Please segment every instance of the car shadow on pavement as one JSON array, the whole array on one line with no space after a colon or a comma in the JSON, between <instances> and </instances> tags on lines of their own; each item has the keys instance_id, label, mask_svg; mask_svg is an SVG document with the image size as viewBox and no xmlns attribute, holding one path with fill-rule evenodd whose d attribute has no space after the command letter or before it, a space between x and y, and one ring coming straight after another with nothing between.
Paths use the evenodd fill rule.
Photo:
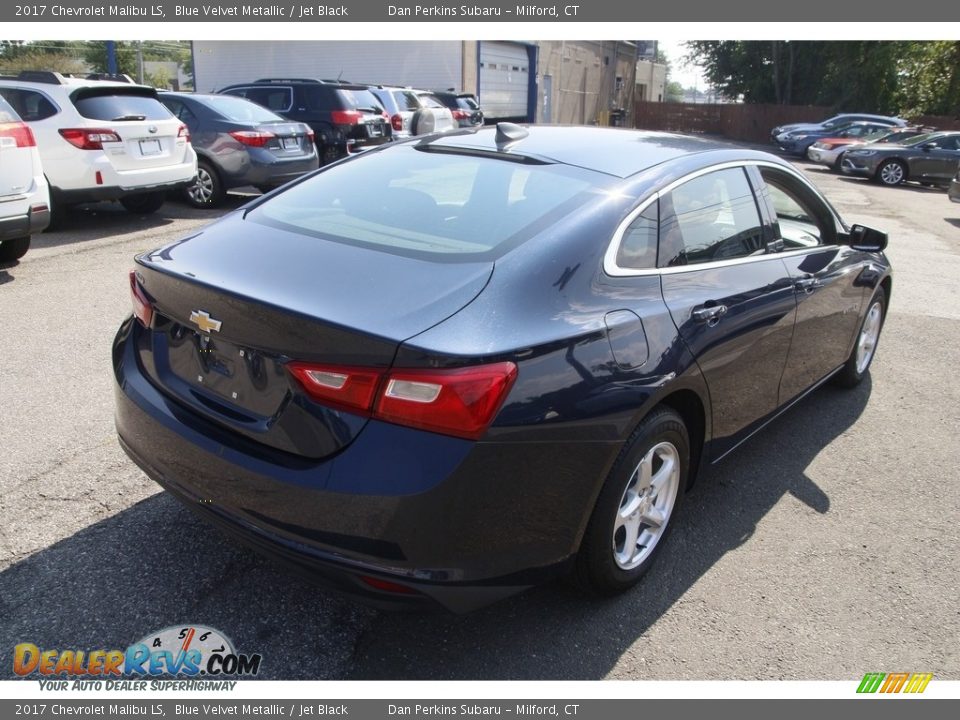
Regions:
<instances>
[{"instance_id":1,"label":"car shadow on pavement","mask_svg":"<svg viewBox=\"0 0 960 720\"><path fill-rule=\"evenodd\" d=\"M77 245L85 242L115 237L170 225L176 220L188 219L203 220L214 220L250 200L250 196L228 195L221 207L207 210L194 209L182 202L169 199L155 214L131 214L118 203L110 202L92 203L58 210L63 214L56 229L32 235L31 249L59 247L65 245Z\"/></svg>"},{"instance_id":2,"label":"car shadow on pavement","mask_svg":"<svg viewBox=\"0 0 960 720\"><path fill-rule=\"evenodd\" d=\"M955 227L960 228L960 218L945 218L945 221ZM0 279L0 282L2 282L2 279Z\"/></svg>"},{"instance_id":3,"label":"car shadow on pavement","mask_svg":"<svg viewBox=\"0 0 960 720\"><path fill-rule=\"evenodd\" d=\"M598 679L605 677L629 648L718 561L750 540L759 521L788 494L821 515L830 511L830 500L804 473L819 452L856 422L870 396L869 376L857 389L845 392L826 387L790 411L720 466L707 470L685 500L670 539L648 576L634 590L613 599L590 599L557 581L468 615L379 613L321 589L226 539L165 493L161 492L13 564L0 573L0 676L11 678L13 647L28 641L43 649L123 649L148 634L176 624L202 624L222 631L240 652L263 654L262 679Z\"/></svg>"},{"instance_id":4,"label":"car shadow on pavement","mask_svg":"<svg viewBox=\"0 0 960 720\"><path fill-rule=\"evenodd\" d=\"M166 493L159 493L44 549L0 572L0 679L15 679L12 669L14 646L27 641L43 649L124 649L147 635L174 625L201 624L221 631L240 653L260 653L263 659L258 679L332 679L344 676L357 635L376 613L322 591L236 545L211 528ZM0 551L5 537L0 532Z\"/></svg>"},{"instance_id":5,"label":"car shadow on pavement","mask_svg":"<svg viewBox=\"0 0 960 720\"><path fill-rule=\"evenodd\" d=\"M652 625L725 555L749 542L759 522L788 494L820 515L830 512L830 498L806 476L806 469L819 453L854 423L867 404L870 393L869 377L854 391L842 391L829 386L818 390L718 466L706 469L685 499L668 543L644 580L635 589L612 599L590 599L562 582L550 583L467 616L405 616L381 614L369 628L357 650L351 679L603 679L635 642L641 655L657 656L656 649L643 649L643 638Z\"/></svg>"}]
</instances>

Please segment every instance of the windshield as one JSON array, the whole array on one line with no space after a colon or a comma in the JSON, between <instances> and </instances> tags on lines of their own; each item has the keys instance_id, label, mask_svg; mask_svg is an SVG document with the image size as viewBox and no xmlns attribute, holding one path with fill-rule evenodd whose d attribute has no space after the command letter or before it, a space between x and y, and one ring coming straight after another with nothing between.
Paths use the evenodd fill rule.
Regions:
<instances>
[{"instance_id":1,"label":"windshield","mask_svg":"<svg viewBox=\"0 0 960 720\"><path fill-rule=\"evenodd\" d=\"M470 261L492 259L558 220L593 197L596 192L616 182L612 177L563 165L536 165L448 152L426 152L409 145L362 156L322 172L259 205L247 215L248 220L326 240L356 244L397 254L449 261Z\"/></svg>"}]
</instances>

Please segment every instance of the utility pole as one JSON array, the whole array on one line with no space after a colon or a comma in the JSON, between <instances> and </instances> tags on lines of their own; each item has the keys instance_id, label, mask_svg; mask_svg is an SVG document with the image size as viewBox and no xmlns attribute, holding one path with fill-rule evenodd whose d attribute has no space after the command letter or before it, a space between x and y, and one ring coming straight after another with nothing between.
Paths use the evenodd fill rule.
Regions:
<instances>
[{"instance_id":1,"label":"utility pole","mask_svg":"<svg viewBox=\"0 0 960 720\"><path fill-rule=\"evenodd\" d=\"M142 48L142 41L137 41L136 46L137 77L138 84L144 84L144 72Z\"/></svg>"},{"instance_id":2,"label":"utility pole","mask_svg":"<svg viewBox=\"0 0 960 720\"><path fill-rule=\"evenodd\" d=\"M106 52L107 72L112 75L117 73L117 69L116 50L115 41L108 40L105 44L106 48Z\"/></svg>"}]
</instances>

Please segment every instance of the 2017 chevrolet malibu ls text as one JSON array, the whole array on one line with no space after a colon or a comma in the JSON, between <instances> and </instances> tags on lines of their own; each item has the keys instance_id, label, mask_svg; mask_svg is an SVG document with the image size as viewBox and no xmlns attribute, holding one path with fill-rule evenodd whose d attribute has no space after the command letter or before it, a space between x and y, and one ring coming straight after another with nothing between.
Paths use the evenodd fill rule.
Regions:
<instances>
[{"instance_id":1,"label":"2017 chevrolet malibu ls text","mask_svg":"<svg viewBox=\"0 0 960 720\"><path fill-rule=\"evenodd\" d=\"M134 310L115 339L116 421L121 444L144 471L188 506L264 552L307 571L330 586L381 604L436 605L463 612L565 573L598 595L623 591L638 581L659 553L684 495L702 464L719 461L752 433L829 378L852 387L869 371L893 283L883 232L847 225L802 174L774 156L676 135L598 128L500 126L396 142L324 168L178 241L138 257L130 279Z\"/></svg>"}]
</instances>

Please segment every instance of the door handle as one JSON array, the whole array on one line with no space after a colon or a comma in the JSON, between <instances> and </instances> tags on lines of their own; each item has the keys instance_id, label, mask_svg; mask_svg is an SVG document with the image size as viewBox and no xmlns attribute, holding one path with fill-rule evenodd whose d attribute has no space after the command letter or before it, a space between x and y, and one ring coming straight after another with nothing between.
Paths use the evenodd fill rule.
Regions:
<instances>
[{"instance_id":1,"label":"door handle","mask_svg":"<svg viewBox=\"0 0 960 720\"><path fill-rule=\"evenodd\" d=\"M822 282L815 277L812 276L795 281L795 287L797 291L801 291L801 290L807 294L811 294L816 289L822 286Z\"/></svg>"},{"instance_id":2,"label":"door handle","mask_svg":"<svg viewBox=\"0 0 960 720\"><path fill-rule=\"evenodd\" d=\"M711 327L717 324L722 316L726 314L728 310L726 305L721 304L702 307L697 309L692 312L692 316L695 321L701 322L705 322Z\"/></svg>"}]
</instances>

